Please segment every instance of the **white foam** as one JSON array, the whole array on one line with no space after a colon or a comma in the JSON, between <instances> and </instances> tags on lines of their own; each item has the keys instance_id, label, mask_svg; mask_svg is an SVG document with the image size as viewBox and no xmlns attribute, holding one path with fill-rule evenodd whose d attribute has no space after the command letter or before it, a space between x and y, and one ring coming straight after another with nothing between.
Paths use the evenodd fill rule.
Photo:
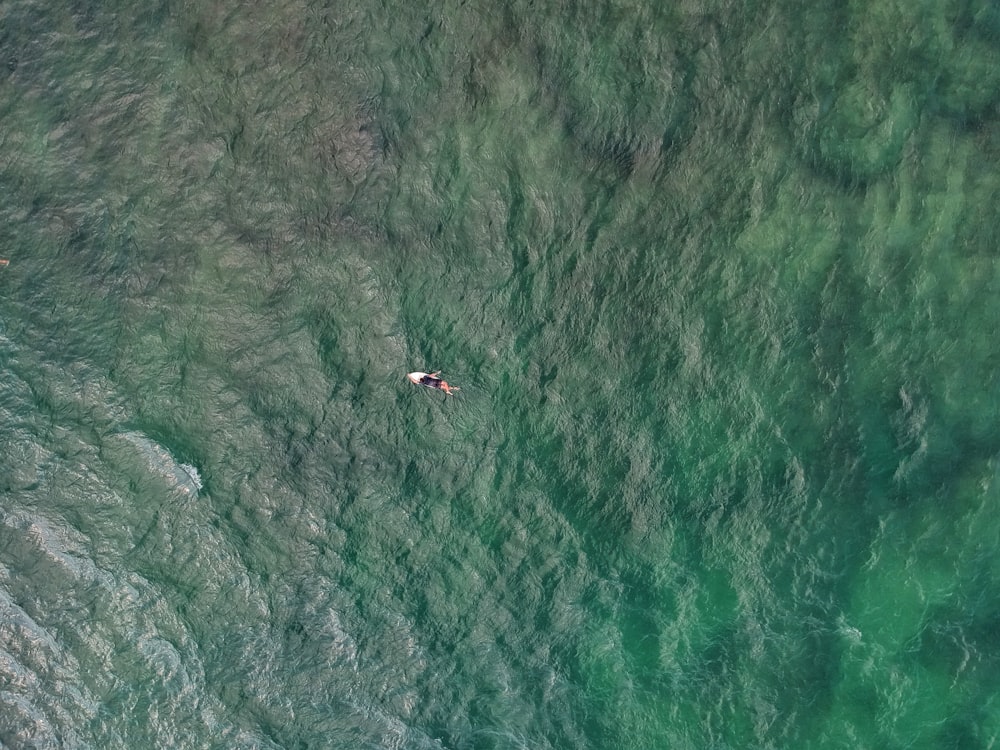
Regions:
<instances>
[{"instance_id":1,"label":"white foam","mask_svg":"<svg viewBox=\"0 0 1000 750\"><path fill-rule=\"evenodd\" d=\"M135 432L123 432L121 437L137 448L143 457L151 471L161 476L172 486L183 493L191 495L197 495L204 485L199 472L195 466L185 463L180 463L162 446L141 433Z\"/></svg>"}]
</instances>

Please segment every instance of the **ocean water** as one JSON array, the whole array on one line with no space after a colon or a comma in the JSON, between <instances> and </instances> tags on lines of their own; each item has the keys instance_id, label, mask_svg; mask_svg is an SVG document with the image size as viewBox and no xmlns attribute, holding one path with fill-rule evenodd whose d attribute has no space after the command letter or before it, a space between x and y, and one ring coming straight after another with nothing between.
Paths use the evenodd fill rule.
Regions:
<instances>
[{"instance_id":1,"label":"ocean water","mask_svg":"<svg viewBox=\"0 0 1000 750\"><path fill-rule=\"evenodd\" d=\"M1000 255L1000 8L991 0L843 3L828 8L790 2L372 3L6 0L0 7L0 303L0 745L6 748L395 748L476 749L995 748L1000 746ZM437 370L461 390L454 398L407 383L407 370Z\"/></svg>"}]
</instances>

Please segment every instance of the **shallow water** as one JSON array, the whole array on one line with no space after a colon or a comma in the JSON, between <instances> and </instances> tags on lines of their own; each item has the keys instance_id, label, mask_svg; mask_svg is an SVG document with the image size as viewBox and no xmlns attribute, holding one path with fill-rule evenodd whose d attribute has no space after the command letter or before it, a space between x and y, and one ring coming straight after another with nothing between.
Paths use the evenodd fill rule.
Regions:
<instances>
[{"instance_id":1,"label":"shallow water","mask_svg":"<svg viewBox=\"0 0 1000 750\"><path fill-rule=\"evenodd\" d=\"M265 7L177 2L63 7L16 0L1 7L0 258L0 484L0 745L13 748L745 748L994 748L1000 731L996 621L999 612L997 377L1000 16L990 3L844 6L825 11L793 5L640 3L330 6L294 0ZM462 391L453 398L410 385L406 372L438 370Z\"/></svg>"}]
</instances>

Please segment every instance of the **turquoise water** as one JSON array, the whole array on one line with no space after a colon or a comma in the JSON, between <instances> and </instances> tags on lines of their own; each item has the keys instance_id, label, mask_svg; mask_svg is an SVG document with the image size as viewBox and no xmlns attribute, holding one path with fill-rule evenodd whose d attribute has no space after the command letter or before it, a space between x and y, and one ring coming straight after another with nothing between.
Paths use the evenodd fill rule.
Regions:
<instances>
[{"instance_id":1,"label":"turquoise water","mask_svg":"<svg viewBox=\"0 0 1000 750\"><path fill-rule=\"evenodd\" d=\"M1000 181L1000 12L992 2L847 3L825 10L789 3L551 3L467 4L41 3L12 0L0 6L0 258L0 477L0 745L11 748L994 748L1000 741L1000 451L998 366ZM452 398L407 383L407 370L438 370L462 391Z\"/></svg>"}]
</instances>

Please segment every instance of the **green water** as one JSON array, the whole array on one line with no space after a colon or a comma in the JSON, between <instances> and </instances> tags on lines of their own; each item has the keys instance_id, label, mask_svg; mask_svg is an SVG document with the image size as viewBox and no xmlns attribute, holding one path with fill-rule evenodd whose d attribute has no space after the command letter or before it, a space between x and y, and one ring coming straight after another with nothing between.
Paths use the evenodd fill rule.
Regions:
<instances>
[{"instance_id":1,"label":"green water","mask_svg":"<svg viewBox=\"0 0 1000 750\"><path fill-rule=\"evenodd\" d=\"M1000 740L1000 450L998 369L1000 180L1000 12L991 1L846 3L824 10L793 3L361 3L46 3L12 0L0 5L0 258L0 467L0 746L15 748L886 748L994 748ZM453 398L408 384L408 370L437 370L461 391Z\"/></svg>"}]
</instances>

